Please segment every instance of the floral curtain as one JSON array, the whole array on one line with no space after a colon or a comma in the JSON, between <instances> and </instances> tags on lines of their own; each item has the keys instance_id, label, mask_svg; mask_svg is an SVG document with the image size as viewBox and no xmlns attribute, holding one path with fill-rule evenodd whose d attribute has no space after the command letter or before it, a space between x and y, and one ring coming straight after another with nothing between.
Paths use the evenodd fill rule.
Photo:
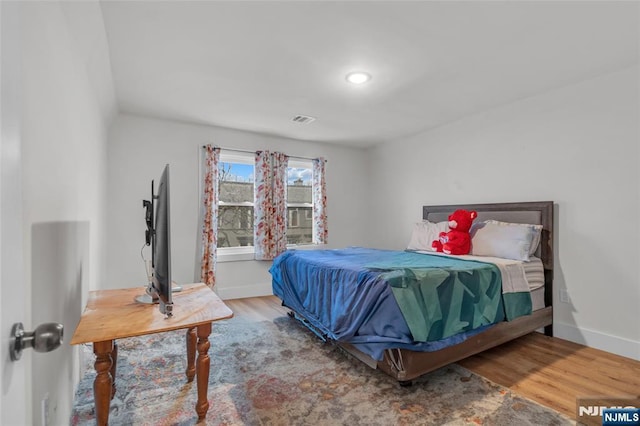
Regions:
<instances>
[{"instance_id":1,"label":"floral curtain","mask_svg":"<svg viewBox=\"0 0 640 426\"><path fill-rule=\"evenodd\" d=\"M272 188L272 177L270 155L270 151L257 151L255 157L254 198L254 239L255 259L260 260L269 260L272 252L271 243L272 239L271 234L271 227L273 210L272 209L273 204L271 186Z\"/></svg>"},{"instance_id":2,"label":"floral curtain","mask_svg":"<svg viewBox=\"0 0 640 426\"><path fill-rule=\"evenodd\" d=\"M328 240L328 233L326 207L326 193L325 170L325 161L322 157L313 160L312 196L313 202L313 244L326 244Z\"/></svg>"},{"instance_id":3,"label":"floral curtain","mask_svg":"<svg viewBox=\"0 0 640 426\"><path fill-rule=\"evenodd\" d=\"M273 227L272 236L274 249L273 258L286 250L287 242L286 230L287 228L287 178L288 158L284 153L275 152L272 157L273 171L273 180L272 184L273 198Z\"/></svg>"},{"instance_id":4,"label":"floral curtain","mask_svg":"<svg viewBox=\"0 0 640 426\"><path fill-rule=\"evenodd\" d=\"M220 149L210 145L205 146L204 171L204 177L202 197L202 215L203 219L202 232L202 246L201 281L211 288L215 287L215 276L217 244L218 208L219 195L218 190L218 168Z\"/></svg>"},{"instance_id":5,"label":"floral curtain","mask_svg":"<svg viewBox=\"0 0 640 426\"><path fill-rule=\"evenodd\" d=\"M288 158L285 154L266 151L258 151L255 157L254 213L254 236L255 260L270 260L286 250L286 177Z\"/></svg>"}]
</instances>

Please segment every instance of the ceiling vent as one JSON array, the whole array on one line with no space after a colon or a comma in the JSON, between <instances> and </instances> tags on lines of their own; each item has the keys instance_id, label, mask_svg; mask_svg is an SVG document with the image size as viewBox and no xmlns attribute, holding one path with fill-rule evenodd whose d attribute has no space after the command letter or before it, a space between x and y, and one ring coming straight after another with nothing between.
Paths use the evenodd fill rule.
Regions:
<instances>
[{"instance_id":1,"label":"ceiling vent","mask_svg":"<svg viewBox=\"0 0 640 426\"><path fill-rule=\"evenodd\" d=\"M292 121L298 123L302 124L306 124L312 122L316 120L316 118L314 117L302 115L297 115L292 118Z\"/></svg>"}]
</instances>

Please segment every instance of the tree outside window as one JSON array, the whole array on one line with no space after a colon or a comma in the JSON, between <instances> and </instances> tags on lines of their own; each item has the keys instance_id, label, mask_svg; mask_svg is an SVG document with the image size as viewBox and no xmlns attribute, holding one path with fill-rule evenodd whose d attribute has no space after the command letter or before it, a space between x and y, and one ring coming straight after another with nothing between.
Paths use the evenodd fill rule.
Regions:
<instances>
[{"instance_id":1,"label":"tree outside window","mask_svg":"<svg viewBox=\"0 0 640 426\"><path fill-rule=\"evenodd\" d=\"M219 165L219 200L218 227L218 248L233 247L253 246L254 190L254 170L253 159L248 157L234 156L230 158L223 157Z\"/></svg>"}]
</instances>

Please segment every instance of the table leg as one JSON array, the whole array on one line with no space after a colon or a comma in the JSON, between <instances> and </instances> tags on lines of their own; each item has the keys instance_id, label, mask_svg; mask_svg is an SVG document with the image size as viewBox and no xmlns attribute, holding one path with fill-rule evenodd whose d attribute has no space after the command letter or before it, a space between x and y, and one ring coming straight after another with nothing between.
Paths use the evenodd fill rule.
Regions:
<instances>
[{"instance_id":1,"label":"table leg","mask_svg":"<svg viewBox=\"0 0 640 426\"><path fill-rule=\"evenodd\" d=\"M97 374L94 383L94 394L96 417L96 424L99 426L108 425L108 420L112 386L112 377L110 372L112 367L112 360L111 356L113 349L113 339L108 341L96 342L93 343L94 352L96 359L94 366Z\"/></svg>"},{"instance_id":2,"label":"table leg","mask_svg":"<svg viewBox=\"0 0 640 426\"><path fill-rule=\"evenodd\" d=\"M111 394L111 399L115 398L116 390L116 372L117 364L118 346L116 341L113 341L113 349L111 352L111 356L112 364L110 370L111 377L112 381Z\"/></svg>"},{"instance_id":3,"label":"table leg","mask_svg":"<svg viewBox=\"0 0 640 426\"><path fill-rule=\"evenodd\" d=\"M208 410L209 406L207 395L208 383L210 368L210 359L208 352L210 345L208 338L211 332L211 323L197 325L197 335L198 339L197 346L198 353L197 364L197 387L198 399L196 405L196 411L200 420L204 419Z\"/></svg>"},{"instance_id":4,"label":"table leg","mask_svg":"<svg viewBox=\"0 0 640 426\"><path fill-rule=\"evenodd\" d=\"M187 360L187 365L186 374L188 382L192 382L195 376L196 372L195 361L197 336L195 327L187 329L186 338Z\"/></svg>"}]
</instances>

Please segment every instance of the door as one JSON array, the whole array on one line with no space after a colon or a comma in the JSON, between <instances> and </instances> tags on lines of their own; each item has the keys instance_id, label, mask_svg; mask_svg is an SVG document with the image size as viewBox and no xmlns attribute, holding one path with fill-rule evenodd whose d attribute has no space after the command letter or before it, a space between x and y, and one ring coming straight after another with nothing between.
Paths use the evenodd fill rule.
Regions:
<instances>
[{"instance_id":1,"label":"door","mask_svg":"<svg viewBox=\"0 0 640 426\"><path fill-rule=\"evenodd\" d=\"M21 177L20 101L21 97L20 46L20 2L0 2L0 174L0 343L0 377L1 387L0 410L0 424L8 426L29 424L26 383L30 363L23 360L12 362L9 355L9 339L13 322L23 322L26 326L31 324L25 316L26 303L23 278L22 196Z\"/></svg>"}]
</instances>

